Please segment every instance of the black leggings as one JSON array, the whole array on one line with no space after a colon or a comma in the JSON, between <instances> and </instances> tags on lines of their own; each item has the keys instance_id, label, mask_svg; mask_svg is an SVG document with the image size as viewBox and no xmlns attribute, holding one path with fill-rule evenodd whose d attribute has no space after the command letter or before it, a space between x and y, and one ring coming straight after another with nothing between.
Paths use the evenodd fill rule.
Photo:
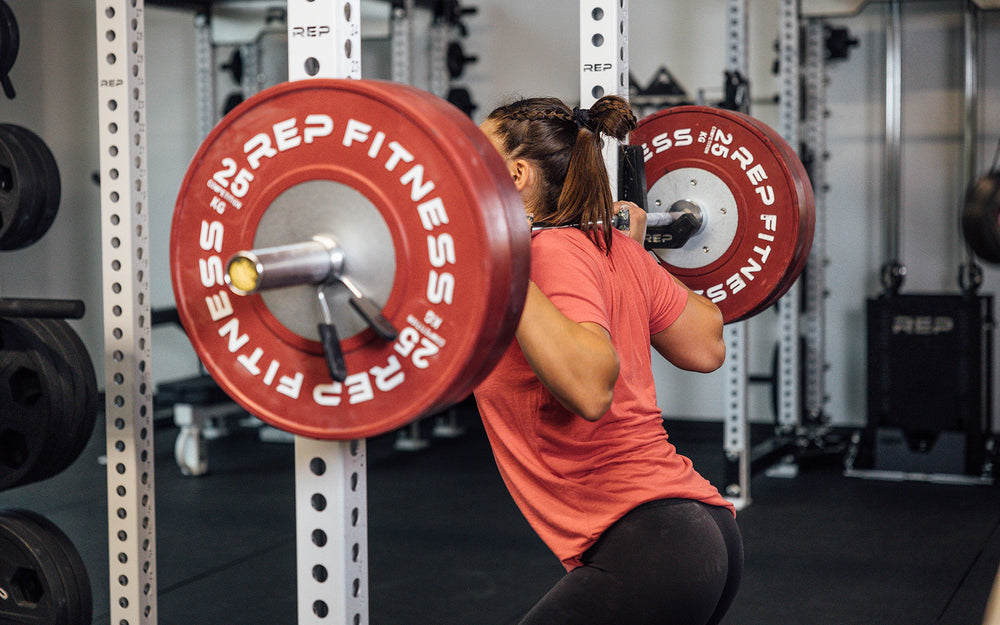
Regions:
<instances>
[{"instance_id":1,"label":"black leggings","mask_svg":"<svg viewBox=\"0 0 1000 625\"><path fill-rule=\"evenodd\" d=\"M733 515L728 509L682 499L666 499L640 505L610 527L581 558L583 565L566 574L521 621L521 625L717 625L735 597L743 568L742 539Z\"/></svg>"}]
</instances>

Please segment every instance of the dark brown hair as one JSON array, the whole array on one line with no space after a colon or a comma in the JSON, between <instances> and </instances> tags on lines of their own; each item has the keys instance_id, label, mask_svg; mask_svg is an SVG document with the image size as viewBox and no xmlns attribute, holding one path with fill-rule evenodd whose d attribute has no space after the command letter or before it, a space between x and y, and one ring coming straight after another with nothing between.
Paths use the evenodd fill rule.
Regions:
<instances>
[{"instance_id":1,"label":"dark brown hair","mask_svg":"<svg viewBox=\"0 0 1000 625\"><path fill-rule=\"evenodd\" d=\"M626 100L617 96L603 96L588 110L571 109L557 98L531 98L519 100L495 109L487 118L494 123L494 131L508 159L526 159L539 169L540 179L533 223L556 226L578 224L600 249L611 251L613 203L606 166L602 154L602 134L623 141L638 122Z\"/></svg>"}]
</instances>

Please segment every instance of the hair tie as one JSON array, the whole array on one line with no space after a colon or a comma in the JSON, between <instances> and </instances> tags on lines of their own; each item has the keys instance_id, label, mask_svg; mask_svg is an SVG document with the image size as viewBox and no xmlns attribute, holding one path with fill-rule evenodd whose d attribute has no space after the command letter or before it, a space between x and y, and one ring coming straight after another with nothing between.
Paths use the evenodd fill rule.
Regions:
<instances>
[{"instance_id":1,"label":"hair tie","mask_svg":"<svg viewBox=\"0 0 1000 625\"><path fill-rule=\"evenodd\" d=\"M578 129L585 128L591 132L596 132L589 117L589 109L582 109L578 107L574 107L573 111L574 119Z\"/></svg>"}]
</instances>

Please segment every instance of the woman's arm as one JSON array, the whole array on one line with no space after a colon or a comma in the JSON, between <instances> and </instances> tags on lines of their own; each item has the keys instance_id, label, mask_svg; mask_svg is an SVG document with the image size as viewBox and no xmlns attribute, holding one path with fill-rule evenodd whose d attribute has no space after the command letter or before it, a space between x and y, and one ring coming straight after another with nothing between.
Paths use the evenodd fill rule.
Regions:
<instances>
[{"instance_id":1,"label":"woman's arm","mask_svg":"<svg viewBox=\"0 0 1000 625\"><path fill-rule=\"evenodd\" d=\"M688 292L687 302L679 318L667 328L651 337L651 344L662 356L677 367L687 370L707 373L718 369L724 363L726 350L723 338L723 317L718 307L706 297L696 294L674 277L673 279Z\"/></svg>"},{"instance_id":2,"label":"woman's arm","mask_svg":"<svg viewBox=\"0 0 1000 625\"><path fill-rule=\"evenodd\" d=\"M683 369L702 372L712 372L723 364L725 356L725 345L722 338L722 317L718 308L708 299L691 291L686 285L674 278L688 293L688 300L680 317L670 327L651 337L651 345L671 363ZM614 204L616 211L627 207L630 217L630 225L629 236L640 243L644 243L647 219L646 212L633 202L619 201Z\"/></svg>"},{"instance_id":3,"label":"woman's arm","mask_svg":"<svg viewBox=\"0 0 1000 625\"><path fill-rule=\"evenodd\" d=\"M529 364L536 375L559 402L570 411L590 421L595 421L602 417L610 408L619 369L618 357L607 331L597 323L576 323L563 314L533 282L529 282L527 298L515 336Z\"/></svg>"}]
</instances>

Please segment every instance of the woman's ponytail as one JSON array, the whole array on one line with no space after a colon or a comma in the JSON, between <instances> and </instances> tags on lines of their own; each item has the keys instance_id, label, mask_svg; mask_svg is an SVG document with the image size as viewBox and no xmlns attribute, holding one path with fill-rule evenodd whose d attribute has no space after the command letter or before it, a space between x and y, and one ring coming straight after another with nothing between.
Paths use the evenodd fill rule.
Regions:
<instances>
[{"instance_id":1,"label":"woman's ponytail","mask_svg":"<svg viewBox=\"0 0 1000 625\"><path fill-rule=\"evenodd\" d=\"M573 147L566 176L559 199L557 213L561 215L578 215L582 230L587 233L597 246L608 252L611 247L614 210L613 201L607 169L603 156L601 135L607 135L622 142L636 125L636 117L624 99L616 96L605 96L600 99L588 110L574 109L574 115L579 127L576 141Z\"/></svg>"},{"instance_id":2,"label":"woman's ponytail","mask_svg":"<svg viewBox=\"0 0 1000 625\"><path fill-rule=\"evenodd\" d=\"M609 252L612 238L613 199L606 167L602 152L602 134L623 141L638 122L626 100L617 96L603 96L589 109L571 109L556 98L534 98L521 100L497 108L490 115L507 158L522 158L530 160L538 166L541 176L536 198L532 206L534 223L556 226L576 224L605 252Z\"/></svg>"}]
</instances>

